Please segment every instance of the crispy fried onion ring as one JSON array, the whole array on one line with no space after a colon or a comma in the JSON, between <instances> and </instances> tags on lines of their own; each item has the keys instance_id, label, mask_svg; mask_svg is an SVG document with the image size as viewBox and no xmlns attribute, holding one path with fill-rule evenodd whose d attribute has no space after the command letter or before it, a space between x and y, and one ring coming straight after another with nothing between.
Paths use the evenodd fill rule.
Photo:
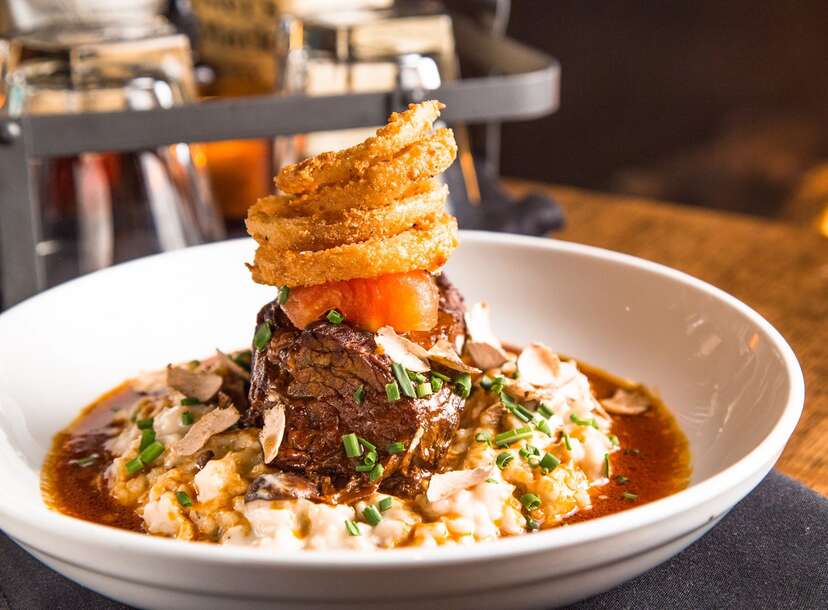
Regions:
<instances>
[{"instance_id":1,"label":"crispy fried onion ring","mask_svg":"<svg viewBox=\"0 0 828 610\"><path fill-rule=\"evenodd\" d=\"M442 211L448 194L448 188L429 182L424 184L424 191L401 200L394 205L371 209L351 208L333 215L317 216L288 216L274 217L272 212L263 211L267 202L262 200L252 207L248 215L247 223L248 231L261 244L275 249L315 251L347 244L366 241L374 238L389 237L409 229L421 218L433 216Z\"/></svg>"},{"instance_id":2,"label":"crispy fried onion ring","mask_svg":"<svg viewBox=\"0 0 828 610\"><path fill-rule=\"evenodd\" d=\"M313 192L282 199L289 205L307 215L330 213L355 207L362 208L375 208L389 205L406 195L412 184L429 179L445 171L454 161L457 149L452 130L444 128L425 138L408 146L390 160L376 162L367 167L361 177L344 183L325 186Z\"/></svg>"},{"instance_id":3,"label":"crispy fried onion ring","mask_svg":"<svg viewBox=\"0 0 828 610\"><path fill-rule=\"evenodd\" d=\"M442 105L432 101L410 107L406 112L392 115L388 124L360 145L336 153L326 153L282 170L276 182L285 194L263 198L250 209L247 220L248 231L259 244L251 270L255 282L281 286L304 286L418 270L435 271L446 263L449 253L458 245L456 221L443 210L448 191L433 178L452 165L456 155L456 144L451 130L446 128L430 131Z\"/></svg>"},{"instance_id":4,"label":"crispy fried onion ring","mask_svg":"<svg viewBox=\"0 0 828 610\"><path fill-rule=\"evenodd\" d=\"M425 137L430 133L432 125L444 107L440 102L432 100L417 105L411 104L405 112L391 114L388 123L377 131L376 135L357 145L341 151L323 153L318 156L284 167L275 181L279 189L288 194L299 194L311 192L328 185L341 183L361 178L364 173L373 163L389 159L403 148Z\"/></svg>"},{"instance_id":5,"label":"crispy fried onion ring","mask_svg":"<svg viewBox=\"0 0 828 610\"><path fill-rule=\"evenodd\" d=\"M350 243L319 251L282 250L264 246L258 248L251 269L254 281L265 284L295 286L315 285L340 280L374 277L386 274L419 270L435 271L446 263L451 252L458 246L457 221L445 212L435 216L422 219L412 228L389 237L375 238L357 243Z\"/></svg>"}]
</instances>

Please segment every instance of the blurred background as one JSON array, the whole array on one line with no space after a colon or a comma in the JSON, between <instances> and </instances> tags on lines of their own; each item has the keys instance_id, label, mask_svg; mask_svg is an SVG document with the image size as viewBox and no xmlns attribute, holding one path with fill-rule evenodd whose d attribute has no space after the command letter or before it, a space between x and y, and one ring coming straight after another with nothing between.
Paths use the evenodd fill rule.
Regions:
<instances>
[{"instance_id":1,"label":"blurred background","mask_svg":"<svg viewBox=\"0 0 828 610\"><path fill-rule=\"evenodd\" d=\"M746 0L674 0L665 4L631 0L622 3L521 0L513 2L508 34L557 56L564 69L560 112L535 122L507 126L503 136L502 173L510 175L805 222L815 221L828 202L828 49L824 28L828 22L828 3L820 0L757 3Z\"/></svg>"},{"instance_id":2,"label":"blurred background","mask_svg":"<svg viewBox=\"0 0 828 610\"><path fill-rule=\"evenodd\" d=\"M758 4L746 1L680 0L671 3L471 0L421 1L357 0L0 0L0 100L5 117L169 108L226 98L268 95L342 95L371 91L427 91L462 78L495 76L476 65L474 56L459 54L459 26L470 23L490 37L509 38L562 64L560 108L546 116L502 124L470 125L454 121L460 159L449 174L453 209L464 227L541 234L562 228L568 220L549 183L774 219L828 235L828 45L825 41L828 5L824 0ZM248 206L273 190L272 176L285 163L364 139L371 127L259 139L178 144L122 153L104 151L29 161L30 201L36 236L34 247L17 239L19 211L0 216L5 224L2 269L38 274L38 289L137 256L244 234L243 219ZM4 199L0 213L13 206Z\"/></svg>"}]
</instances>

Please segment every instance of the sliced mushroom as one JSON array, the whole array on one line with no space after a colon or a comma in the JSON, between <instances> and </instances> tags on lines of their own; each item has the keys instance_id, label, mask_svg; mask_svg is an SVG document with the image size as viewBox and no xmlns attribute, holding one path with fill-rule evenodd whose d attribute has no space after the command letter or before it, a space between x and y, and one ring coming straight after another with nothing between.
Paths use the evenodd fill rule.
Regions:
<instances>
[{"instance_id":1,"label":"sliced mushroom","mask_svg":"<svg viewBox=\"0 0 828 610\"><path fill-rule=\"evenodd\" d=\"M464 489L474 486L482 482L489 477L492 470L491 466L480 467L470 470L460 470L432 475L427 492L426 497L429 502L436 502L449 497Z\"/></svg>"},{"instance_id":2,"label":"sliced mushroom","mask_svg":"<svg viewBox=\"0 0 828 610\"><path fill-rule=\"evenodd\" d=\"M275 473L262 475L253 480L249 486L245 496L245 502L260 500L270 501L275 500L302 499L314 500L319 498L319 492L316 486L306 479L298 475L287 473Z\"/></svg>"},{"instance_id":3,"label":"sliced mushroom","mask_svg":"<svg viewBox=\"0 0 828 610\"><path fill-rule=\"evenodd\" d=\"M219 360L224 366L228 370L237 376L247 381L250 381L250 373L234 361L231 357L220 350L216 349L217 355Z\"/></svg>"},{"instance_id":4,"label":"sliced mushroom","mask_svg":"<svg viewBox=\"0 0 828 610\"><path fill-rule=\"evenodd\" d=\"M172 445L172 450L179 455L184 456L192 455L201 449L211 437L228 429L238 421L240 414L232 404L230 407L213 409L200 418L196 423L192 425L184 437Z\"/></svg>"},{"instance_id":5,"label":"sliced mushroom","mask_svg":"<svg viewBox=\"0 0 828 610\"><path fill-rule=\"evenodd\" d=\"M263 418L264 424L259 436L260 443L263 449L264 463L268 464L276 458L280 446L282 442L285 429L285 408L283 404L279 403L266 411Z\"/></svg>"},{"instance_id":6,"label":"sliced mushroom","mask_svg":"<svg viewBox=\"0 0 828 610\"><path fill-rule=\"evenodd\" d=\"M158 371L144 372L131 381L131 389L135 392L142 394L148 394L160 392L166 388L166 371L162 369Z\"/></svg>"},{"instance_id":7,"label":"sliced mushroom","mask_svg":"<svg viewBox=\"0 0 828 610\"><path fill-rule=\"evenodd\" d=\"M445 339L439 339L428 351L428 359L451 369L466 373L481 373L480 369L470 366L463 362L449 341Z\"/></svg>"},{"instance_id":8,"label":"sliced mushroom","mask_svg":"<svg viewBox=\"0 0 828 610\"><path fill-rule=\"evenodd\" d=\"M197 458L195 463L196 469L200 471L205 467L207 463L215 457L215 453L211 450L207 450L200 453Z\"/></svg>"},{"instance_id":9,"label":"sliced mushroom","mask_svg":"<svg viewBox=\"0 0 828 610\"><path fill-rule=\"evenodd\" d=\"M602 399L600 402L607 411L612 414L623 415L637 415L646 411L650 406L650 400L644 393L636 391L632 392L619 388L611 398Z\"/></svg>"},{"instance_id":10,"label":"sliced mushroom","mask_svg":"<svg viewBox=\"0 0 828 610\"><path fill-rule=\"evenodd\" d=\"M553 394L549 388L537 387L525 382L522 378L518 380L513 380L506 378L504 388L505 392L514 398L522 402L529 401L538 401L547 400L551 398Z\"/></svg>"},{"instance_id":11,"label":"sliced mushroom","mask_svg":"<svg viewBox=\"0 0 828 610\"><path fill-rule=\"evenodd\" d=\"M483 370L498 367L504 363L508 357L499 340L495 335L491 327L490 308L484 301L473 305L464 315L469 336L466 342L466 348L474 363Z\"/></svg>"},{"instance_id":12,"label":"sliced mushroom","mask_svg":"<svg viewBox=\"0 0 828 610\"><path fill-rule=\"evenodd\" d=\"M408 370L422 373L430 370L427 360L428 352L421 346L397 334L391 326L385 326L378 330L375 337L376 343L391 360L402 365Z\"/></svg>"},{"instance_id":13,"label":"sliced mushroom","mask_svg":"<svg viewBox=\"0 0 828 610\"><path fill-rule=\"evenodd\" d=\"M182 368L169 365L167 368L167 375L166 382L168 386L182 393L186 396L198 399L200 402L205 403L215 396L215 395L221 387L223 381L221 376L210 373L196 373Z\"/></svg>"},{"instance_id":14,"label":"sliced mushroom","mask_svg":"<svg viewBox=\"0 0 828 610\"><path fill-rule=\"evenodd\" d=\"M521 380L536 386L542 386L555 385L561 372L561 362L557 354L544 344L538 343L530 343L519 355L517 365Z\"/></svg>"}]
</instances>

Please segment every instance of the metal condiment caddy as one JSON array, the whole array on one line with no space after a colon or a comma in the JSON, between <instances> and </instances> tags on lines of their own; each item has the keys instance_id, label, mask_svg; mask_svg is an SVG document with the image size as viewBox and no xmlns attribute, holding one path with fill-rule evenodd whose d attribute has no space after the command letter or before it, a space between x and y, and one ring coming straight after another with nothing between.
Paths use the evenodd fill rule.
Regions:
<instances>
[{"instance_id":1,"label":"metal condiment caddy","mask_svg":"<svg viewBox=\"0 0 828 610\"><path fill-rule=\"evenodd\" d=\"M508 38L485 32L469 22L455 19L457 49L465 64L488 76L448 81L436 90L402 90L329 96L269 95L203 102L163 109L17 116L0 113L0 244L3 305L8 307L45 289L44 271L36 250L40 235L37 195L30 170L31 161L99 151L133 151L177 143L268 137L383 124L388 114L411 103L435 97L448 105L443 115L445 122L488 123L537 117L554 112L558 106L560 70L557 60ZM495 158L498 151L491 149L486 152Z\"/></svg>"}]
</instances>

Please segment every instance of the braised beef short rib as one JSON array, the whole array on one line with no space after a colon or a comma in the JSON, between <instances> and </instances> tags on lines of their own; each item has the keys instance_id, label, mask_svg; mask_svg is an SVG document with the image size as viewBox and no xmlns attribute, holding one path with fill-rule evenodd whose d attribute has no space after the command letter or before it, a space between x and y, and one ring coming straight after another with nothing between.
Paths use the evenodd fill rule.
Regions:
<instances>
[{"instance_id":1,"label":"braised beef short rib","mask_svg":"<svg viewBox=\"0 0 828 610\"><path fill-rule=\"evenodd\" d=\"M269 320L273 336L266 350L254 353L247 425L261 425L264 412L280 403L285 408L285 433L276 457L270 465L278 469L303 475L320 489L320 496L345 501L369 494L379 485L381 490L410 498L421 491L432 473L439 471L441 461L458 426L465 401L447 384L431 396L415 399L403 396L394 402L387 398L385 386L394 380L390 358L378 353L373 334L353 327L346 322L336 325L321 319L301 331L292 325L275 300L263 307L258 316L257 325ZM429 332L412 333L411 338L428 348L439 338L447 338L454 344L465 335L463 300L459 292L441 275L437 281L440 292L440 312L437 327ZM342 435L353 433L376 446L384 472L380 479L371 482L368 474L355 471L360 459L348 458L343 450ZM403 453L388 455L387 446L401 441L407 450ZM354 397L360 387L365 390L361 403Z\"/></svg>"}]
</instances>

